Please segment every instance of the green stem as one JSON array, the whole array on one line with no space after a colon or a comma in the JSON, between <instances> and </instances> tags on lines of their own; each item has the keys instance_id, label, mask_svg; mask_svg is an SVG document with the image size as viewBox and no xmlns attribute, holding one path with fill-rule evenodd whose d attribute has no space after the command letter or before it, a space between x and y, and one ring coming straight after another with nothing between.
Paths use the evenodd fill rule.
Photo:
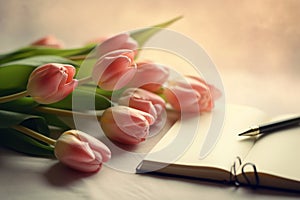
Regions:
<instances>
[{"instance_id":1,"label":"green stem","mask_svg":"<svg viewBox=\"0 0 300 200\"><path fill-rule=\"evenodd\" d=\"M4 103L18 99L23 97L28 96L27 90L24 91L10 95L5 96L1 97L0 98L0 103Z\"/></svg>"},{"instance_id":2,"label":"green stem","mask_svg":"<svg viewBox=\"0 0 300 200\"><path fill-rule=\"evenodd\" d=\"M28 128L21 125L15 125L13 126L12 127L12 128L25 134L34 138L38 140L46 143L50 145L55 146L56 140L53 139L45 136L33 130Z\"/></svg>"},{"instance_id":3,"label":"green stem","mask_svg":"<svg viewBox=\"0 0 300 200\"><path fill-rule=\"evenodd\" d=\"M37 111L46 113L51 114L52 114L64 117L73 117L75 115L80 117L89 118L93 118L95 115L87 113L80 112L68 110L61 109L49 107L43 106L39 106L35 108ZM96 113L97 120L98 119L100 119L102 114L101 111L100 113Z\"/></svg>"},{"instance_id":4,"label":"green stem","mask_svg":"<svg viewBox=\"0 0 300 200\"><path fill-rule=\"evenodd\" d=\"M93 80L91 76L87 77L86 77L78 80L78 85L80 85L91 82Z\"/></svg>"}]
</instances>

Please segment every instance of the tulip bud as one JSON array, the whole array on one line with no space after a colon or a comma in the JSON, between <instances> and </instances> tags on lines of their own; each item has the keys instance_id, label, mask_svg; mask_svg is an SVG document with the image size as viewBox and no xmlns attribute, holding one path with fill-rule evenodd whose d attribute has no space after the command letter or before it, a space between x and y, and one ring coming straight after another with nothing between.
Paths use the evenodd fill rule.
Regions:
<instances>
[{"instance_id":1,"label":"tulip bud","mask_svg":"<svg viewBox=\"0 0 300 200\"><path fill-rule=\"evenodd\" d=\"M175 110L183 112L197 112L199 113L204 112L208 112L212 110L214 106L214 100L218 98L221 94L219 90L212 86L208 84L203 80L199 78L192 76L186 76L184 81L176 81L170 82L169 86L165 89L164 94L167 100Z\"/></svg>"},{"instance_id":2,"label":"tulip bud","mask_svg":"<svg viewBox=\"0 0 300 200\"><path fill-rule=\"evenodd\" d=\"M43 104L48 104L53 103L59 101L63 99L74 90L78 83L77 79L73 79L75 74L76 70L72 65L53 63L50 63L37 67L30 75L27 86L27 91L30 96L37 102Z\"/></svg>"},{"instance_id":3,"label":"tulip bud","mask_svg":"<svg viewBox=\"0 0 300 200\"><path fill-rule=\"evenodd\" d=\"M214 86L205 82L204 80L198 77L193 76L190 75L186 76L187 79L188 80L192 87L200 93L207 91L207 87L213 100L215 100L219 99L222 95L221 91Z\"/></svg>"},{"instance_id":4,"label":"tulip bud","mask_svg":"<svg viewBox=\"0 0 300 200\"><path fill-rule=\"evenodd\" d=\"M54 151L56 158L66 165L74 169L85 172L94 172L100 170L103 162L107 162L111 157L111 153L107 146L100 141L93 137L83 132L76 130L70 130L65 132L58 138L56 142Z\"/></svg>"},{"instance_id":5,"label":"tulip bud","mask_svg":"<svg viewBox=\"0 0 300 200\"><path fill-rule=\"evenodd\" d=\"M129 84L130 87L137 87L153 92L157 92L167 80L169 76L169 69L165 66L159 64L148 62L140 62L142 63L137 63L137 70L134 77L133 78Z\"/></svg>"},{"instance_id":6,"label":"tulip bud","mask_svg":"<svg viewBox=\"0 0 300 200\"><path fill-rule=\"evenodd\" d=\"M139 110L124 106L118 106L114 107L111 107L104 111L100 121L101 122L101 126L106 136L112 140L124 144L137 144L145 140L149 134L149 130L150 124L154 124L154 120L153 116L145 112Z\"/></svg>"},{"instance_id":7,"label":"tulip bud","mask_svg":"<svg viewBox=\"0 0 300 200\"><path fill-rule=\"evenodd\" d=\"M63 42L59 40L55 37L51 35L47 35L49 36L46 36L30 44L33 46L42 46L54 48L63 48L64 46Z\"/></svg>"},{"instance_id":8,"label":"tulip bud","mask_svg":"<svg viewBox=\"0 0 300 200\"><path fill-rule=\"evenodd\" d=\"M99 87L105 90L118 90L126 85L130 82L134 75L136 71L136 65L134 62L134 57L135 53L131 50L118 50L105 55L99 59L95 65L93 70L92 75L93 80L97 83Z\"/></svg>"},{"instance_id":9,"label":"tulip bud","mask_svg":"<svg viewBox=\"0 0 300 200\"><path fill-rule=\"evenodd\" d=\"M116 35L109 38L104 41L97 47L97 51L99 56L103 56L103 55L116 50L125 49L133 50L137 49L138 45L137 41L130 37L129 33L122 33L117 35Z\"/></svg>"},{"instance_id":10,"label":"tulip bud","mask_svg":"<svg viewBox=\"0 0 300 200\"><path fill-rule=\"evenodd\" d=\"M137 88L129 88L123 92L121 96L118 100L119 105L129 106L129 107L137 109L146 112L150 114L156 119L160 115L162 111L165 107L165 101L159 96L153 93L143 89Z\"/></svg>"}]
</instances>

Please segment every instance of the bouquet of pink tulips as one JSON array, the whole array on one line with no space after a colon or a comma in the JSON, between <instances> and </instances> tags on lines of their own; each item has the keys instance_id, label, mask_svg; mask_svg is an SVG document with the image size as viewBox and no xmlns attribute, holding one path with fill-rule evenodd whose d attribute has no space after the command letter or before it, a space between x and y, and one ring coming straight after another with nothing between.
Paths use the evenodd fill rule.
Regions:
<instances>
[{"instance_id":1,"label":"bouquet of pink tulips","mask_svg":"<svg viewBox=\"0 0 300 200\"><path fill-rule=\"evenodd\" d=\"M150 61L138 61L137 56L144 43L161 28L166 27L178 19L176 18L167 22L134 32L122 33L103 40L97 44L93 42L80 48L70 49L65 49L60 41L51 35L37 41L28 46L9 53L0 55L0 144L13 149L30 155L56 157L59 161L76 170L87 172L94 172L100 170L102 163L110 159L111 155L110 151L104 143L84 132L75 130L60 119L60 115L67 115L72 116L73 111L87 116L87 110L92 109L105 111L98 117L103 131L110 140L129 145L136 145L146 140L149 134L150 127L158 122L167 107L179 112L189 112L198 113L211 111L214 106L214 100L220 95L217 89L200 78L192 76L186 76L184 81L169 80L169 67ZM83 98L92 96L95 100L95 107L83 106L75 110L72 106L72 101L75 94ZM77 76L82 63L88 59L96 61L90 67L90 74L84 77ZM50 137L51 127L58 127L62 132L56 140ZM112 98L113 93L118 93L118 99Z\"/></svg>"}]
</instances>

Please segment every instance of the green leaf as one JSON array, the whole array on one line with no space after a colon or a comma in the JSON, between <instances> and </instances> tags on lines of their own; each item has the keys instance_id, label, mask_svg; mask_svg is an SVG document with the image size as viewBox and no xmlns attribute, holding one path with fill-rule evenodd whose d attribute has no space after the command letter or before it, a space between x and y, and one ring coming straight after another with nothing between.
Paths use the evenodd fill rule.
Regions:
<instances>
[{"instance_id":1,"label":"green leaf","mask_svg":"<svg viewBox=\"0 0 300 200\"><path fill-rule=\"evenodd\" d=\"M43 118L39 116L26 114L15 112L3 110L0 110L0 129L3 128L9 128L14 125L21 124L25 126L43 134L48 135L50 131L49 130L44 118Z\"/></svg>"},{"instance_id":2,"label":"green leaf","mask_svg":"<svg viewBox=\"0 0 300 200\"><path fill-rule=\"evenodd\" d=\"M130 34L132 38L133 38L138 42L139 46L140 49L149 38L150 38L162 29L167 27L169 26L178 20L182 18L182 16L179 16L166 22L162 23L146 28L131 32Z\"/></svg>"},{"instance_id":3,"label":"green leaf","mask_svg":"<svg viewBox=\"0 0 300 200\"><path fill-rule=\"evenodd\" d=\"M76 63L68 59L62 57L56 56L52 56L46 55L48 56L36 56L23 59L7 63L0 65L0 96L2 96L26 90L26 86L27 84L28 78L33 70L37 67L44 64L51 63L55 63L70 64L74 66L74 67L78 67Z\"/></svg>"},{"instance_id":4,"label":"green leaf","mask_svg":"<svg viewBox=\"0 0 300 200\"><path fill-rule=\"evenodd\" d=\"M58 115L46 113L44 112L36 112L38 111L32 113L34 113L38 114L38 115L43 117L46 121L49 126L52 126L57 127L61 129L61 131L65 131L69 129L71 129L71 127L58 117Z\"/></svg>"},{"instance_id":5,"label":"green leaf","mask_svg":"<svg viewBox=\"0 0 300 200\"><path fill-rule=\"evenodd\" d=\"M94 84L84 84L86 85L82 85L77 88L79 89L93 92L97 92L96 93L105 97L111 99L111 97L114 93L116 96L120 94L124 91L125 88L124 88L117 90L110 91L106 90L102 90L104 89L98 87Z\"/></svg>"},{"instance_id":6,"label":"green leaf","mask_svg":"<svg viewBox=\"0 0 300 200\"><path fill-rule=\"evenodd\" d=\"M94 109L98 110L102 110L111 107L112 103L109 99L102 95L94 92L96 91L88 90L77 88L75 90L64 99L58 102L51 104L46 105L44 106L50 107L68 110L77 110L81 111L94 110ZM76 98L76 104L76 108L73 108L72 104L73 104L72 98ZM91 101L93 97L95 100L95 104L90 104L90 99ZM80 106L81 107L77 107L77 105Z\"/></svg>"},{"instance_id":7,"label":"green leaf","mask_svg":"<svg viewBox=\"0 0 300 200\"><path fill-rule=\"evenodd\" d=\"M45 119L47 124L50 125L62 128L64 130L69 129L70 127L66 125L63 121L58 118L58 116L51 114L40 112L36 111L35 108L40 105L30 97L25 97L9 102L0 104L0 109L3 110L17 112L24 113L32 115L36 115L40 116Z\"/></svg>"},{"instance_id":8,"label":"green leaf","mask_svg":"<svg viewBox=\"0 0 300 200\"><path fill-rule=\"evenodd\" d=\"M81 60L80 66L80 70L79 68L77 75L76 73L76 78L79 79L91 76L94 66L98 59L96 58L89 58L91 59L86 59L82 61Z\"/></svg>"},{"instance_id":9,"label":"green leaf","mask_svg":"<svg viewBox=\"0 0 300 200\"><path fill-rule=\"evenodd\" d=\"M75 66L73 67L78 67L76 63L73 61L66 58L60 56L48 55L44 55L42 56L38 56L28 57L20 60L14 61L0 65L1 68L4 67L19 65L24 66L35 66L33 67L39 66L43 64L50 63L57 63L70 64Z\"/></svg>"},{"instance_id":10,"label":"green leaf","mask_svg":"<svg viewBox=\"0 0 300 200\"><path fill-rule=\"evenodd\" d=\"M19 112L26 112L30 111L34 108L38 106L39 104L30 97L25 97L12 101L4 103L0 103L0 109L5 110Z\"/></svg>"},{"instance_id":11,"label":"green leaf","mask_svg":"<svg viewBox=\"0 0 300 200\"><path fill-rule=\"evenodd\" d=\"M39 156L52 157L54 156L54 148L48 145L39 142L34 139L15 130L11 129L0 129L1 133L0 134L0 145L1 145L16 151L19 152L35 156Z\"/></svg>"},{"instance_id":12,"label":"green leaf","mask_svg":"<svg viewBox=\"0 0 300 200\"><path fill-rule=\"evenodd\" d=\"M43 117L38 116L19 113L10 111L0 110L0 144L13 149L17 151L33 155L42 156L46 156L53 155L53 148L48 145L34 139L22 133L11 128L10 127L14 125L21 125L38 132L47 136L48 136L50 132L47 125Z\"/></svg>"},{"instance_id":13,"label":"green leaf","mask_svg":"<svg viewBox=\"0 0 300 200\"><path fill-rule=\"evenodd\" d=\"M40 46L30 46L22 48L13 52L1 55L0 56L0 64L1 64L17 60L31 57L36 56L47 55L51 55L63 57L67 57L79 55L85 55L92 51L95 47L95 45L88 45L80 48L64 49L59 49L46 47Z\"/></svg>"}]
</instances>

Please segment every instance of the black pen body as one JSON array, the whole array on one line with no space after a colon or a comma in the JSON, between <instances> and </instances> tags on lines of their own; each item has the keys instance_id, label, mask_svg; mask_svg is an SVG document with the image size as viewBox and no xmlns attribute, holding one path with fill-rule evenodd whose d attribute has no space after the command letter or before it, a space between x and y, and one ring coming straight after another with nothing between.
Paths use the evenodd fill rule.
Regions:
<instances>
[{"instance_id":1,"label":"black pen body","mask_svg":"<svg viewBox=\"0 0 300 200\"><path fill-rule=\"evenodd\" d=\"M276 122L271 123L259 126L259 132L262 133L269 133L282 130L289 128L292 128L294 126L299 126L300 124L300 117L295 117L297 118L294 118L282 121Z\"/></svg>"}]
</instances>

